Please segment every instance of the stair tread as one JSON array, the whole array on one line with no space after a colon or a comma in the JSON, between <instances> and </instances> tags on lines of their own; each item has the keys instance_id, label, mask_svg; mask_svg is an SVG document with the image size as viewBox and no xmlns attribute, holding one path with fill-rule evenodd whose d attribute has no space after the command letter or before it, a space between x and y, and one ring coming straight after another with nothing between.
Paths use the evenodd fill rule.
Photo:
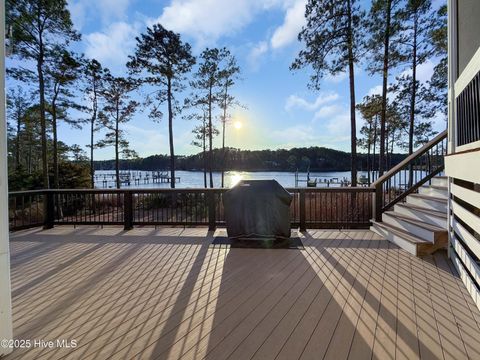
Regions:
<instances>
[{"instance_id":1,"label":"stair tread","mask_svg":"<svg viewBox=\"0 0 480 360\"><path fill-rule=\"evenodd\" d=\"M417 226L429 231L438 232L446 232L447 230L442 228L422 221L394 211L388 211L383 214L399 218L407 222L411 223L415 226Z\"/></svg>"},{"instance_id":2,"label":"stair tread","mask_svg":"<svg viewBox=\"0 0 480 360\"><path fill-rule=\"evenodd\" d=\"M445 198L441 198L433 196L421 194L411 194L407 196L409 196L422 199L435 201L439 202L444 203L446 204L448 201L449 200Z\"/></svg>"},{"instance_id":3,"label":"stair tread","mask_svg":"<svg viewBox=\"0 0 480 360\"><path fill-rule=\"evenodd\" d=\"M405 240L411 243L423 245L434 244L431 242L416 236L413 236L407 231L390 224L385 224L387 223L373 221L373 223L397 235L401 237Z\"/></svg>"},{"instance_id":4,"label":"stair tread","mask_svg":"<svg viewBox=\"0 0 480 360\"><path fill-rule=\"evenodd\" d=\"M440 211L427 208L412 204L406 203L398 203L400 204L395 204L402 207L411 208L411 209L426 213L432 216L438 217L443 219L447 219L448 217L447 213L445 212Z\"/></svg>"},{"instance_id":5,"label":"stair tread","mask_svg":"<svg viewBox=\"0 0 480 360\"><path fill-rule=\"evenodd\" d=\"M448 187L446 186L434 185L430 185L426 187L428 187L434 188L434 189L447 191L448 189Z\"/></svg>"}]
</instances>

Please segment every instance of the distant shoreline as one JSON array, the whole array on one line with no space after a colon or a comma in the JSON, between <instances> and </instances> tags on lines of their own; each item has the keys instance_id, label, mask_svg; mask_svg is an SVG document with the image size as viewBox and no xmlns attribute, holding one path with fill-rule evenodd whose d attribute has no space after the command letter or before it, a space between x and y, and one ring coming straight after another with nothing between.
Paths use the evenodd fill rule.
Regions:
<instances>
[{"instance_id":1,"label":"distant shoreline","mask_svg":"<svg viewBox=\"0 0 480 360\"><path fill-rule=\"evenodd\" d=\"M336 172L351 171L351 153L320 147L310 147L308 148L295 148L288 150L269 150L255 151L232 149L226 149L224 154L221 149L215 149L212 155L213 171L237 171L260 172L286 172L305 171L309 168L311 172ZM154 155L149 157L124 160L120 160L120 167L122 171L133 169L145 171L170 171L170 157L166 155ZM175 171L203 171L204 164L203 153L186 156L175 156ZM373 163L373 157L360 152L357 157L357 171L366 170L368 165ZM94 162L95 170L115 170L115 160L98 160ZM404 154L393 153L388 155L389 167L396 165L408 155ZM378 166L379 157L377 153L374 162ZM208 160L206 166L208 171Z\"/></svg>"}]
</instances>

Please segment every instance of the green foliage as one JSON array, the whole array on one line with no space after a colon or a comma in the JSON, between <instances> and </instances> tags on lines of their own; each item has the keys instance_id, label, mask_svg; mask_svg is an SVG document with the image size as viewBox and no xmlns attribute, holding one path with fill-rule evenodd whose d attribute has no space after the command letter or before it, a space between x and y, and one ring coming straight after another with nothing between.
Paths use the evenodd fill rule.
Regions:
<instances>
[{"instance_id":1,"label":"green foliage","mask_svg":"<svg viewBox=\"0 0 480 360\"><path fill-rule=\"evenodd\" d=\"M8 186L10 191L30 190L39 189L43 189L42 182L42 172L37 170L38 171L30 172L22 167L16 169L9 172L8 181L9 182Z\"/></svg>"},{"instance_id":2,"label":"green foliage","mask_svg":"<svg viewBox=\"0 0 480 360\"><path fill-rule=\"evenodd\" d=\"M86 188L90 188L90 176L88 164L84 162L61 161L59 168L59 187L65 189Z\"/></svg>"},{"instance_id":3,"label":"green foliage","mask_svg":"<svg viewBox=\"0 0 480 360\"><path fill-rule=\"evenodd\" d=\"M192 109L200 110L202 114L194 115L192 118L202 119L202 128L200 132L206 134L208 141L208 169L210 180L210 187L213 187L213 175L212 173L214 165L213 152L213 137L217 135L213 121L213 115L214 111L217 106L224 110L222 117L225 124L228 107L232 105L234 98L228 94L228 88L233 85L235 77L239 70L236 66L235 59L226 48L207 48L201 54L199 58L200 62L198 68L190 85L193 91L189 98L185 102L186 107ZM203 170L206 171L206 163ZM203 134L202 136L202 146L203 144Z\"/></svg>"},{"instance_id":4,"label":"green foliage","mask_svg":"<svg viewBox=\"0 0 480 360\"><path fill-rule=\"evenodd\" d=\"M19 67L11 73L20 81L29 82L35 79L38 85L38 97L39 101L41 150L43 183L44 187L49 188L48 165L47 134L46 114L47 106L45 98L46 90L49 80L45 73L45 67L49 60L56 55L59 49L66 49L70 42L79 40L80 36L74 29L65 0L7 0L5 5L6 15L6 25L11 28L11 49L13 54L22 60L33 61L35 66L35 71L26 66Z\"/></svg>"},{"instance_id":5,"label":"green foliage","mask_svg":"<svg viewBox=\"0 0 480 360\"><path fill-rule=\"evenodd\" d=\"M87 163L79 163L62 160L59 169L60 180L59 187L66 189L84 188L88 188L90 183L89 169ZM42 172L38 170L31 172L28 171L22 167L9 171L9 191L14 191L40 189L43 189L42 176ZM53 182L53 171L49 175Z\"/></svg>"},{"instance_id":6,"label":"green foliage","mask_svg":"<svg viewBox=\"0 0 480 360\"><path fill-rule=\"evenodd\" d=\"M372 74L382 74L384 71L385 59L388 63L388 70L392 69L400 65L406 60L402 50L402 21L404 0L372 0L371 7L363 25L365 28L365 33L369 35L363 39L368 56L367 70ZM388 42L388 52L385 54L385 46Z\"/></svg>"},{"instance_id":7,"label":"green foliage","mask_svg":"<svg viewBox=\"0 0 480 360\"><path fill-rule=\"evenodd\" d=\"M146 103L150 108L149 116L154 120L159 121L163 116L159 106L170 98L175 105L169 111L172 118L175 113L180 111L179 107L175 100L176 94L184 89L185 76L191 69L195 62L195 58L191 55L191 48L190 44L182 42L180 35L166 29L160 24L155 24L152 28L148 27L145 33L136 38L136 47L134 56L130 56L130 61L126 64L132 75L136 75L140 79L143 84L147 84L154 87L154 92L149 92L146 98Z\"/></svg>"},{"instance_id":8,"label":"green foliage","mask_svg":"<svg viewBox=\"0 0 480 360\"><path fill-rule=\"evenodd\" d=\"M23 59L28 59L36 61L42 57L48 57L53 55L56 47L63 44L64 45L71 41L78 41L81 37L73 28L73 24L71 20L70 13L67 8L67 1L63 0L6 0L5 4L6 14L6 24L12 28L12 47L13 53Z\"/></svg>"},{"instance_id":9,"label":"green foliage","mask_svg":"<svg viewBox=\"0 0 480 360\"><path fill-rule=\"evenodd\" d=\"M95 59L84 60L82 65L83 79L82 90L85 95L85 99L89 105L81 107L81 109L87 116L86 122L88 120L90 127L90 142L87 146L90 150L90 165L91 187L94 188L94 168L93 164L94 158L94 151L97 146L95 138L95 133L101 129L101 125L99 119L100 101L100 97L104 84L104 78L109 74L109 70L105 68Z\"/></svg>"},{"instance_id":10,"label":"green foliage","mask_svg":"<svg viewBox=\"0 0 480 360\"><path fill-rule=\"evenodd\" d=\"M351 157L350 153L335 150L322 147L311 147L309 148L293 148L289 150L282 149L278 150L243 150L231 148L227 148L227 162L226 170L245 171L296 171L294 170L306 171L308 162L310 160L310 171L348 171L351 167ZM120 161L121 170L164 170L169 168L169 155L154 155L149 157ZM192 170L197 171L203 169L203 155L199 154L187 156L177 156L176 161L178 170ZM213 153L214 165L213 171L221 171L223 167L222 163L223 155L222 149L215 149ZM115 166L114 160L95 161L95 170L113 170ZM359 153L359 160L358 169L366 169L366 155ZM406 157L401 154L392 154L392 165L396 164Z\"/></svg>"},{"instance_id":11,"label":"green foliage","mask_svg":"<svg viewBox=\"0 0 480 360\"><path fill-rule=\"evenodd\" d=\"M309 66L313 68L310 84L311 87L318 90L320 86L320 81L326 73L334 75L348 71L349 81L351 138L351 172L352 186L356 186L357 139L355 107L356 103L355 92L355 64L360 61L363 34L361 25L364 14L356 0L307 0L305 15L306 22L298 36L299 40L305 44L305 48L301 50L298 56L291 66L291 69L296 70Z\"/></svg>"},{"instance_id":12,"label":"green foliage","mask_svg":"<svg viewBox=\"0 0 480 360\"><path fill-rule=\"evenodd\" d=\"M336 74L346 71L351 56L356 64L360 59L363 34L361 23L364 15L357 4L356 0L345 1L341 0L307 0L305 16L307 22L297 37L306 46L300 52L291 66L291 70L298 70L311 65L313 72L309 85L314 89L319 89L323 78L325 74ZM348 52L351 45L352 55Z\"/></svg>"},{"instance_id":13,"label":"green foliage","mask_svg":"<svg viewBox=\"0 0 480 360\"><path fill-rule=\"evenodd\" d=\"M163 113L159 110L161 104L167 101L170 154L170 164L171 178L175 179L175 161L173 127L173 121L175 114L179 113L181 109L176 99L176 94L184 89L185 74L188 73L195 62L195 58L191 55L191 46L187 43L183 43L180 38L180 35L166 29L160 24L156 24L151 28L147 28L146 34L141 34L141 36L136 38L137 44L134 56L131 56L127 65L133 74L141 75L141 82L154 86L155 90L146 97L146 102L150 107L150 111L149 116L157 122L161 119ZM171 181L171 187L175 187L175 182Z\"/></svg>"},{"instance_id":14,"label":"green foliage","mask_svg":"<svg viewBox=\"0 0 480 360\"><path fill-rule=\"evenodd\" d=\"M108 129L104 139L100 140L97 144L98 147L113 146L115 150L116 187L120 188L119 162L121 154L125 157L136 157L136 153L129 148L129 143L124 134L124 130L120 126L130 121L140 104L136 101L131 99L131 93L138 87L139 83L130 77L116 77L108 73L104 77L104 85L100 93L104 101L102 112L98 115L104 127Z\"/></svg>"},{"instance_id":15,"label":"green foliage","mask_svg":"<svg viewBox=\"0 0 480 360\"><path fill-rule=\"evenodd\" d=\"M447 6L443 4L437 12L434 17L436 20L435 25L430 34L430 38L435 50L435 55L440 57L440 61L435 65L433 74L429 82L429 93L430 99L445 117L447 121L448 107L448 63L447 52L448 48L447 37Z\"/></svg>"}]
</instances>

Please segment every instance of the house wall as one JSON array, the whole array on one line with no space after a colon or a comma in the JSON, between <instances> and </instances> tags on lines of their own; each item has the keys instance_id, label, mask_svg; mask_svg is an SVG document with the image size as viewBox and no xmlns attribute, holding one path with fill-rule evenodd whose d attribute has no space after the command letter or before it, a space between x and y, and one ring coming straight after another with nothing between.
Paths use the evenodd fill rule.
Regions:
<instances>
[{"instance_id":1,"label":"house wall","mask_svg":"<svg viewBox=\"0 0 480 360\"><path fill-rule=\"evenodd\" d=\"M12 318L11 305L10 272L9 238L8 229L8 195L7 154L7 136L5 110L5 53L4 49L5 41L4 42L5 35L4 31L5 27L5 5L4 0L0 0L0 77L0 174L0 340L5 339L12 339ZM11 349L5 348L0 345L0 355L7 354Z\"/></svg>"},{"instance_id":2,"label":"house wall","mask_svg":"<svg viewBox=\"0 0 480 360\"><path fill-rule=\"evenodd\" d=\"M5 53L4 49L5 41L4 42L5 35L4 31L5 27L5 11L4 13L5 5L4 0L0 0L0 77L0 174L0 339L12 339L12 319L11 304L10 271L9 239L8 228L8 189L7 160L7 136L5 110ZM10 352L9 348L3 348L0 343L0 355Z\"/></svg>"},{"instance_id":3,"label":"house wall","mask_svg":"<svg viewBox=\"0 0 480 360\"><path fill-rule=\"evenodd\" d=\"M458 18L462 20L458 22L458 66L457 73L459 74L465 70L465 68L473 56L480 45L480 21L479 23L480 15L480 8L478 0L457 0L458 12Z\"/></svg>"},{"instance_id":4,"label":"house wall","mask_svg":"<svg viewBox=\"0 0 480 360\"><path fill-rule=\"evenodd\" d=\"M449 179L449 255L460 276L478 307L480 308L480 152L480 21L480 0L448 0L449 10L449 117L448 132L449 140L449 154L445 159L445 171Z\"/></svg>"}]
</instances>

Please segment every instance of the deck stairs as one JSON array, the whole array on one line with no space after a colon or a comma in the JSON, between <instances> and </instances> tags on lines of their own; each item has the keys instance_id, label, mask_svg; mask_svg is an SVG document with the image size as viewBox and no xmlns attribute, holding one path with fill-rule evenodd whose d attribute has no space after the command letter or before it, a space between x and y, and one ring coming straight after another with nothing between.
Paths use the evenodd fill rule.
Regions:
<instances>
[{"instance_id":1,"label":"deck stairs","mask_svg":"<svg viewBox=\"0 0 480 360\"><path fill-rule=\"evenodd\" d=\"M410 194L405 198L406 202L400 202L394 205L393 210L384 211L381 222L377 221L372 222L371 230L382 236L407 251L416 256L422 256L430 254L439 249L446 248L448 243L447 224L448 184L447 177L441 176L436 176L431 179L431 184L419 187L418 193Z\"/></svg>"}]
</instances>

